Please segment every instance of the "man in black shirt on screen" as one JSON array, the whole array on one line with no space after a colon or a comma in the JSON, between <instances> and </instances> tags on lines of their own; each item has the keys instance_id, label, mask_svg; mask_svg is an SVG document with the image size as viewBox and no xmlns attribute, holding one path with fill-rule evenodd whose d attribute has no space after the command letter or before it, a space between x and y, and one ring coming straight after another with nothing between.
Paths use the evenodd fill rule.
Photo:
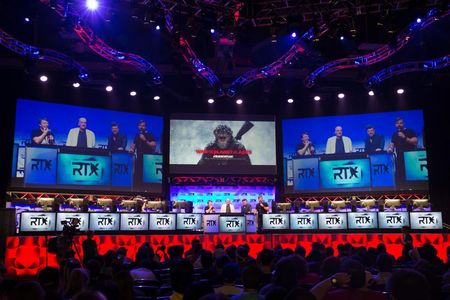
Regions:
<instances>
[{"instance_id":1,"label":"man in black shirt on screen","mask_svg":"<svg viewBox=\"0 0 450 300\"><path fill-rule=\"evenodd\" d=\"M115 151L116 150L124 150L126 149L127 141L127 136L123 134L120 133L120 129L118 124L114 122L111 125L111 130L112 134L108 137L108 144L107 149Z\"/></svg>"},{"instance_id":2,"label":"man in black shirt on screen","mask_svg":"<svg viewBox=\"0 0 450 300\"><path fill-rule=\"evenodd\" d=\"M40 118L39 121L39 128L32 131L31 134L31 141L33 145L53 145L55 144L55 140L54 136L49 128L49 123L47 119L45 118Z\"/></svg>"},{"instance_id":3,"label":"man in black shirt on screen","mask_svg":"<svg viewBox=\"0 0 450 300\"><path fill-rule=\"evenodd\" d=\"M130 152L135 153L136 157L135 169L134 178L134 186L142 184L143 176L143 154L156 154L156 140L152 133L148 132L146 127L146 123L143 119L138 122L138 133L135 137L131 146L130 147Z\"/></svg>"},{"instance_id":4,"label":"man in black shirt on screen","mask_svg":"<svg viewBox=\"0 0 450 300\"><path fill-rule=\"evenodd\" d=\"M247 199L244 198L242 201L241 212L243 214L250 214L252 212L252 208L250 204L249 205Z\"/></svg>"},{"instance_id":5,"label":"man in black shirt on screen","mask_svg":"<svg viewBox=\"0 0 450 300\"><path fill-rule=\"evenodd\" d=\"M262 230L262 222L263 214L264 214L268 213L269 209L269 207L268 203L263 200L263 196L261 194L258 198L258 202L256 206L256 208L258 216L258 230Z\"/></svg>"}]
</instances>

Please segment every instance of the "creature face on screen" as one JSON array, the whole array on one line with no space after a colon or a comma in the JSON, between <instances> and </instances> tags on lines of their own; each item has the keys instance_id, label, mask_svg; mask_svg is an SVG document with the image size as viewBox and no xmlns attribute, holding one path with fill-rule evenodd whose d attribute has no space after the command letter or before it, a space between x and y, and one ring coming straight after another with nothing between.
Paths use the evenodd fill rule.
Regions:
<instances>
[{"instance_id":1,"label":"creature face on screen","mask_svg":"<svg viewBox=\"0 0 450 300\"><path fill-rule=\"evenodd\" d=\"M232 129L228 126L223 124L217 126L213 131L215 140L207 145L203 151L202 157L198 163L200 165L213 165L217 166L236 165L251 165L251 161L249 155L252 151L247 151L244 145L238 141L242 136L244 134L254 126L251 122L245 122L239 131L238 136L234 137Z\"/></svg>"}]
</instances>

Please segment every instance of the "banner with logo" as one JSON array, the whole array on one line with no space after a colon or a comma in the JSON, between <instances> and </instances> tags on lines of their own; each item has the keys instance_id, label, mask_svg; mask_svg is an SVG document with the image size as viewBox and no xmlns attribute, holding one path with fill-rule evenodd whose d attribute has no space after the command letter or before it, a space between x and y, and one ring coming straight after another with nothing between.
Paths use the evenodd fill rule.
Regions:
<instances>
[{"instance_id":1,"label":"banner with logo","mask_svg":"<svg viewBox=\"0 0 450 300\"><path fill-rule=\"evenodd\" d=\"M68 225L73 224L73 219L78 219L78 221L79 227L75 227L81 231L85 231L88 230L89 226L89 213L64 212L60 212L58 213L57 214L56 227L56 231L62 231L64 226L60 223L63 221L67 221Z\"/></svg>"},{"instance_id":2,"label":"banner with logo","mask_svg":"<svg viewBox=\"0 0 450 300\"><path fill-rule=\"evenodd\" d=\"M262 222L262 229L267 230L285 230L289 229L289 214L263 214L262 217L263 217Z\"/></svg>"},{"instance_id":3,"label":"banner with logo","mask_svg":"<svg viewBox=\"0 0 450 300\"><path fill-rule=\"evenodd\" d=\"M20 218L20 232L36 232L55 231L56 217L56 213L36 212L22 212Z\"/></svg>"},{"instance_id":4,"label":"banner with logo","mask_svg":"<svg viewBox=\"0 0 450 300\"><path fill-rule=\"evenodd\" d=\"M90 213L89 229L91 230L98 231L118 231L120 223L119 222L120 217L119 219L120 214L118 213Z\"/></svg>"},{"instance_id":5,"label":"banner with logo","mask_svg":"<svg viewBox=\"0 0 450 300\"><path fill-rule=\"evenodd\" d=\"M236 215L238 216L219 216L219 229L220 233L245 233L246 231L246 217L241 215Z\"/></svg>"},{"instance_id":6,"label":"banner with logo","mask_svg":"<svg viewBox=\"0 0 450 300\"><path fill-rule=\"evenodd\" d=\"M409 151L403 153L404 157L405 169L405 176L406 180L413 181L428 181L428 172L427 155L425 150L420 151Z\"/></svg>"},{"instance_id":7,"label":"banner with logo","mask_svg":"<svg viewBox=\"0 0 450 300\"><path fill-rule=\"evenodd\" d=\"M348 228L351 229L377 229L378 227L378 222L377 213L375 212L349 212L348 214L347 212L348 222Z\"/></svg>"},{"instance_id":8,"label":"banner with logo","mask_svg":"<svg viewBox=\"0 0 450 300\"><path fill-rule=\"evenodd\" d=\"M409 226L409 217L408 212L379 212L378 214L379 226L380 229L399 229L403 227L404 226Z\"/></svg>"},{"instance_id":9,"label":"banner with logo","mask_svg":"<svg viewBox=\"0 0 450 300\"><path fill-rule=\"evenodd\" d=\"M56 184L56 180L57 154L58 150L57 148L35 147L26 147L25 162L25 171L24 184Z\"/></svg>"},{"instance_id":10,"label":"banner with logo","mask_svg":"<svg viewBox=\"0 0 450 300\"><path fill-rule=\"evenodd\" d=\"M123 231L139 231L148 230L149 226L149 215L144 213L121 213L120 216L120 230Z\"/></svg>"},{"instance_id":11,"label":"banner with logo","mask_svg":"<svg viewBox=\"0 0 450 300\"><path fill-rule=\"evenodd\" d=\"M176 228L176 214L153 214L153 213L148 216L150 216L149 221L149 230L175 230Z\"/></svg>"},{"instance_id":12,"label":"banner with logo","mask_svg":"<svg viewBox=\"0 0 450 300\"><path fill-rule=\"evenodd\" d=\"M290 229L293 230L313 230L318 229L318 219L317 214L311 214L300 213L296 214L291 214L290 217Z\"/></svg>"},{"instance_id":13,"label":"banner with logo","mask_svg":"<svg viewBox=\"0 0 450 300\"><path fill-rule=\"evenodd\" d=\"M305 158L293 159L293 174L294 190L316 190L320 189L319 164L319 159L317 156L312 158Z\"/></svg>"},{"instance_id":14,"label":"banner with logo","mask_svg":"<svg viewBox=\"0 0 450 300\"><path fill-rule=\"evenodd\" d=\"M320 213L319 215L318 213L319 223L319 229L336 230L343 230L347 229L347 217L346 213Z\"/></svg>"},{"instance_id":15,"label":"banner with logo","mask_svg":"<svg viewBox=\"0 0 450 300\"><path fill-rule=\"evenodd\" d=\"M190 230L197 231L202 230L202 214L197 213L193 214L185 213L181 213L177 214L177 224L176 226L177 230Z\"/></svg>"},{"instance_id":16,"label":"banner with logo","mask_svg":"<svg viewBox=\"0 0 450 300\"><path fill-rule=\"evenodd\" d=\"M320 161L320 174L321 186L326 189L358 188L370 188L370 164L369 159L345 159L343 160L330 160Z\"/></svg>"},{"instance_id":17,"label":"banner with logo","mask_svg":"<svg viewBox=\"0 0 450 300\"><path fill-rule=\"evenodd\" d=\"M117 186L130 187L130 189L133 185L133 155L129 153L116 152L111 153L112 169L112 177L111 182L113 186Z\"/></svg>"},{"instance_id":18,"label":"banner with logo","mask_svg":"<svg viewBox=\"0 0 450 300\"><path fill-rule=\"evenodd\" d=\"M245 215L246 219L246 232L249 233L256 233L257 231L257 218L255 214L247 214Z\"/></svg>"},{"instance_id":19,"label":"banner with logo","mask_svg":"<svg viewBox=\"0 0 450 300\"><path fill-rule=\"evenodd\" d=\"M443 227L442 214L441 212L411 212L410 215L410 219L411 229L415 230L418 229L442 229Z\"/></svg>"},{"instance_id":20,"label":"banner with logo","mask_svg":"<svg viewBox=\"0 0 450 300\"><path fill-rule=\"evenodd\" d=\"M110 185L111 181L111 158L108 156L79 154L59 153L58 156L58 173L57 171L58 184L79 185Z\"/></svg>"},{"instance_id":21,"label":"banner with logo","mask_svg":"<svg viewBox=\"0 0 450 300\"><path fill-rule=\"evenodd\" d=\"M163 166L162 168L163 160L162 155L143 154L143 182L146 183L162 183L162 172Z\"/></svg>"}]
</instances>

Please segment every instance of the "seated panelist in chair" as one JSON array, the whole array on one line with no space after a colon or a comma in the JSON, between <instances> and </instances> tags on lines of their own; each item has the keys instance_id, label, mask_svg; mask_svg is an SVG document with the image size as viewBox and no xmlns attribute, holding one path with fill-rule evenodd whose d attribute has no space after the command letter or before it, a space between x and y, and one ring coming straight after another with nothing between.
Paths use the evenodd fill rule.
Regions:
<instances>
[{"instance_id":1,"label":"seated panelist in chair","mask_svg":"<svg viewBox=\"0 0 450 300\"><path fill-rule=\"evenodd\" d=\"M204 209L204 211L206 214L210 214L215 213L215 209L213 205L213 202L210 200L208 200L207 205Z\"/></svg>"},{"instance_id":2,"label":"seated panelist in chair","mask_svg":"<svg viewBox=\"0 0 450 300\"><path fill-rule=\"evenodd\" d=\"M220 212L223 213L234 213L236 212L234 207L229 198L227 198L225 202L226 203L222 205L221 208Z\"/></svg>"}]
</instances>

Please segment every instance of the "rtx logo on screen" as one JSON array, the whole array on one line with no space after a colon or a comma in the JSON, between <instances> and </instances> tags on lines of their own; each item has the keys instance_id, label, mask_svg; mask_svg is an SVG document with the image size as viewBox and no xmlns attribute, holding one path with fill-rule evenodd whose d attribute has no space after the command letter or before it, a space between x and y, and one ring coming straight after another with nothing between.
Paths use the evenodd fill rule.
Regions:
<instances>
[{"instance_id":1,"label":"rtx logo on screen","mask_svg":"<svg viewBox=\"0 0 450 300\"><path fill-rule=\"evenodd\" d=\"M248 227L256 225L255 224L255 220L253 219L247 219L246 222L247 220L247 225Z\"/></svg>"},{"instance_id":2,"label":"rtx logo on screen","mask_svg":"<svg viewBox=\"0 0 450 300\"><path fill-rule=\"evenodd\" d=\"M183 225L196 225L197 223L197 218L193 215L189 216L187 216L183 217Z\"/></svg>"},{"instance_id":3,"label":"rtx logo on screen","mask_svg":"<svg viewBox=\"0 0 450 300\"><path fill-rule=\"evenodd\" d=\"M29 225L32 226L40 227L45 228L49 225L49 219L47 216L43 215L38 215L36 216L31 216L30 219Z\"/></svg>"},{"instance_id":4,"label":"rtx logo on screen","mask_svg":"<svg viewBox=\"0 0 450 300\"><path fill-rule=\"evenodd\" d=\"M436 217L434 215L430 214L422 216L418 216L418 224L421 225L436 225L437 223Z\"/></svg>"},{"instance_id":5,"label":"rtx logo on screen","mask_svg":"<svg viewBox=\"0 0 450 300\"><path fill-rule=\"evenodd\" d=\"M90 180L94 179L99 179L103 176L104 170L100 167L100 163L95 161L95 158L91 158L89 159L77 161L72 161L72 175L79 177L77 178L82 178L84 177L89 179Z\"/></svg>"},{"instance_id":6,"label":"rtx logo on screen","mask_svg":"<svg viewBox=\"0 0 450 300\"><path fill-rule=\"evenodd\" d=\"M285 218L284 218L280 216L276 216L274 217L270 217L269 220L269 225L284 225L286 221Z\"/></svg>"},{"instance_id":7,"label":"rtx logo on screen","mask_svg":"<svg viewBox=\"0 0 450 300\"><path fill-rule=\"evenodd\" d=\"M52 160L44 159L32 158L31 161L31 170L34 171L42 172L45 171L51 171L52 167Z\"/></svg>"},{"instance_id":8,"label":"rtx logo on screen","mask_svg":"<svg viewBox=\"0 0 450 300\"><path fill-rule=\"evenodd\" d=\"M297 222L297 225L312 225L313 220L311 216L305 215L307 216L301 216L296 218Z\"/></svg>"},{"instance_id":9,"label":"rtx logo on screen","mask_svg":"<svg viewBox=\"0 0 450 300\"><path fill-rule=\"evenodd\" d=\"M376 175L390 174L390 170L388 165L386 164L372 164L373 174Z\"/></svg>"},{"instance_id":10,"label":"rtx logo on screen","mask_svg":"<svg viewBox=\"0 0 450 300\"><path fill-rule=\"evenodd\" d=\"M226 228L239 228L243 225L241 225L241 220L237 218L233 218L226 220Z\"/></svg>"},{"instance_id":11,"label":"rtx logo on screen","mask_svg":"<svg viewBox=\"0 0 450 300\"><path fill-rule=\"evenodd\" d=\"M113 174L122 175L128 175L129 173L129 168L128 164L120 163L114 163L113 166Z\"/></svg>"},{"instance_id":12,"label":"rtx logo on screen","mask_svg":"<svg viewBox=\"0 0 450 300\"><path fill-rule=\"evenodd\" d=\"M337 215L333 215L329 216L326 216L325 219L325 224L328 225L342 225L343 223L343 221L341 217Z\"/></svg>"},{"instance_id":13,"label":"rtx logo on screen","mask_svg":"<svg viewBox=\"0 0 450 300\"><path fill-rule=\"evenodd\" d=\"M352 162L348 162L341 167L334 167L332 168L334 181L339 184L358 183L361 181L363 175L360 167Z\"/></svg>"},{"instance_id":14,"label":"rtx logo on screen","mask_svg":"<svg viewBox=\"0 0 450 300\"><path fill-rule=\"evenodd\" d=\"M99 216L97 219L97 224L99 227L102 226L111 226L111 228L114 224L114 218L109 216L103 216L105 217Z\"/></svg>"},{"instance_id":15,"label":"rtx logo on screen","mask_svg":"<svg viewBox=\"0 0 450 300\"><path fill-rule=\"evenodd\" d=\"M368 224L372 224L373 222L373 220L371 216L366 214L362 214L364 215L359 215L355 216L355 224L365 225Z\"/></svg>"},{"instance_id":16,"label":"rtx logo on screen","mask_svg":"<svg viewBox=\"0 0 450 300\"><path fill-rule=\"evenodd\" d=\"M156 217L156 225L161 226L170 226L171 224L171 218L167 216L160 216Z\"/></svg>"},{"instance_id":17,"label":"rtx logo on screen","mask_svg":"<svg viewBox=\"0 0 450 300\"><path fill-rule=\"evenodd\" d=\"M298 168L298 178L300 179L304 179L311 178L315 177L315 173L316 173L314 168Z\"/></svg>"},{"instance_id":18,"label":"rtx logo on screen","mask_svg":"<svg viewBox=\"0 0 450 300\"><path fill-rule=\"evenodd\" d=\"M206 226L209 227L213 227L217 226L217 220L213 220L209 219L210 220L206 220Z\"/></svg>"},{"instance_id":19,"label":"rtx logo on screen","mask_svg":"<svg viewBox=\"0 0 450 300\"><path fill-rule=\"evenodd\" d=\"M127 225L130 227L139 227L143 226L144 220L141 216L137 215L136 216L132 216L128 217L128 220Z\"/></svg>"}]
</instances>

